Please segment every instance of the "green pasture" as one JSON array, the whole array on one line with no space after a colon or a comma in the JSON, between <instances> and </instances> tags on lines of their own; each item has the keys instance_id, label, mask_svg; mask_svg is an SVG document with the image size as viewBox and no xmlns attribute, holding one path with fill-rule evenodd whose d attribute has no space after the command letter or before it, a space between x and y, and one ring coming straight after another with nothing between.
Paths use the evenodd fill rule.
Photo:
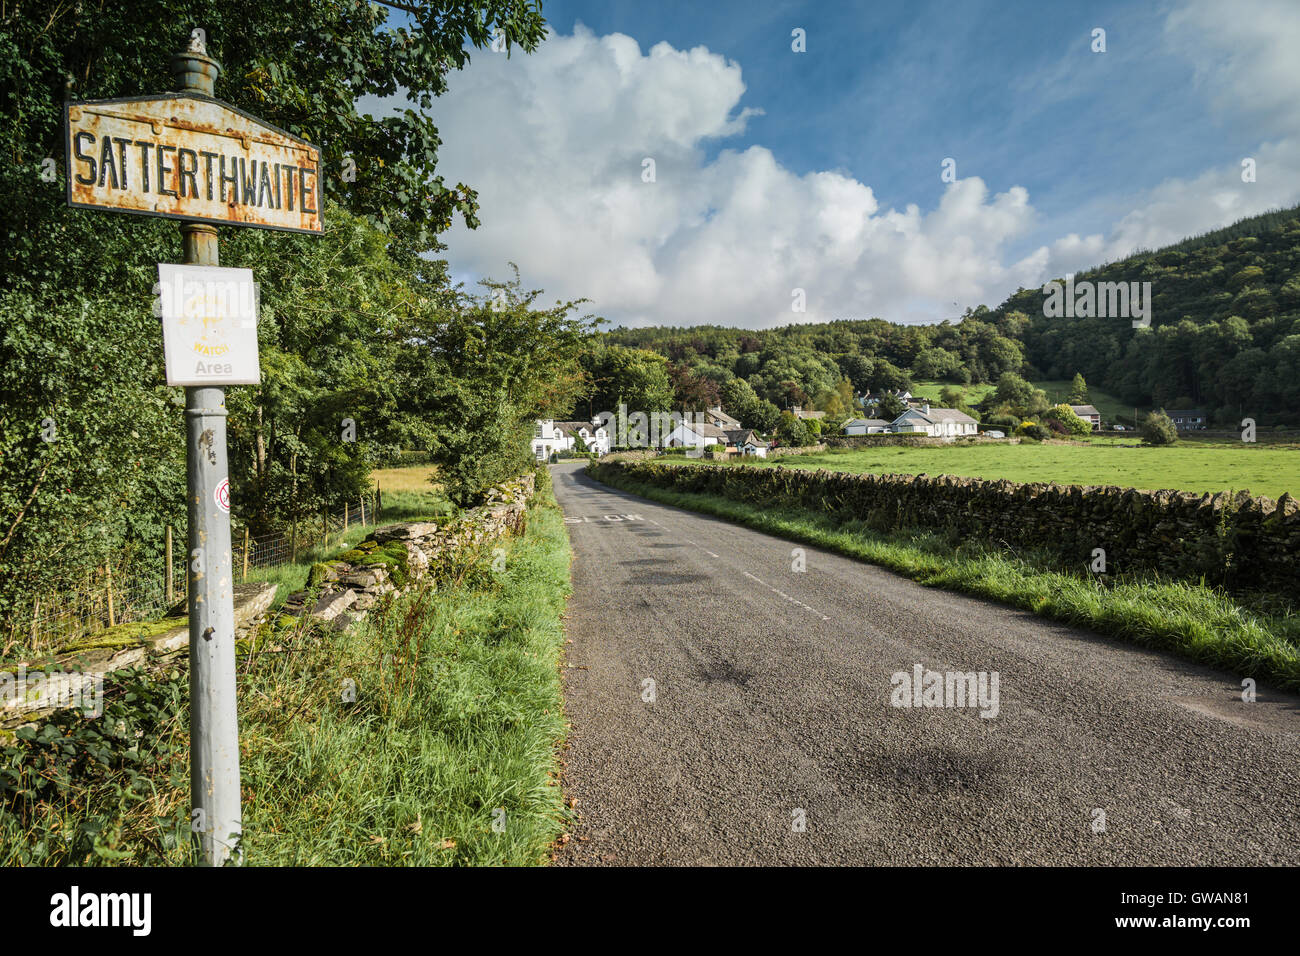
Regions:
<instances>
[{"instance_id":1,"label":"green pasture","mask_svg":"<svg viewBox=\"0 0 1300 956\"><path fill-rule=\"evenodd\" d=\"M1025 482L1055 482L1063 484L1112 485L1150 490L1174 489L1198 493L1247 490L1252 494L1276 498L1286 491L1300 498L1300 448L1293 444L1246 443L1238 441L1185 440L1168 447L1145 447L1135 438L1096 438L1085 443L955 444L946 446L831 449L823 453L747 462L769 467L821 468L856 473L944 474Z\"/></svg>"}]
</instances>

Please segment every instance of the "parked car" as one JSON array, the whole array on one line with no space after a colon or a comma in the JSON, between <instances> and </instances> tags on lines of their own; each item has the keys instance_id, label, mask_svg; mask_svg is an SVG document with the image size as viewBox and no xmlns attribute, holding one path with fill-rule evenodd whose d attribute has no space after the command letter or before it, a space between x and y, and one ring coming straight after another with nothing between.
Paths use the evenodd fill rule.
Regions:
<instances>
[{"instance_id":1,"label":"parked car","mask_svg":"<svg viewBox=\"0 0 1300 956\"><path fill-rule=\"evenodd\" d=\"M982 433L987 437L1000 439L1006 437L1004 432L1000 430L987 430Z\"/></svg>"}]
</instances>

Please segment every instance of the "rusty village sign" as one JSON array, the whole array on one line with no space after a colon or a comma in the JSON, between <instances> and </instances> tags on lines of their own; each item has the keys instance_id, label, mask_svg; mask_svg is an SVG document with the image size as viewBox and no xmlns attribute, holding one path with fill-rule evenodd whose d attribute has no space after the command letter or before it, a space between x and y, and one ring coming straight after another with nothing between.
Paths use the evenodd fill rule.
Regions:
<instances>
[{"instance_id":1,"label":"rusty village sign","mask_svg":"<svg viewBox=\"0 0 1300 956\"><path fill-rule=\"evenodd\" d=\"M180 219L185 265L160 264L160 303L166 341L168 383L186 385L189 645L191 709L191 826L205 862L216 865L240 859L241 816L225 399L223 385L260 381L256 355L256 305L237 292L253 287L251 271L218 268L217 225L245 226L319 234L323 231L319 151L314 146L213 97L220 64L207 55L205 31L195 29L187 50L171 58L170 66L181 92L154 96L67 103L65 110L65 140L69 206ZM188 364L178 365L180 353L188 353Z\"/></svg>"}]
</instances>

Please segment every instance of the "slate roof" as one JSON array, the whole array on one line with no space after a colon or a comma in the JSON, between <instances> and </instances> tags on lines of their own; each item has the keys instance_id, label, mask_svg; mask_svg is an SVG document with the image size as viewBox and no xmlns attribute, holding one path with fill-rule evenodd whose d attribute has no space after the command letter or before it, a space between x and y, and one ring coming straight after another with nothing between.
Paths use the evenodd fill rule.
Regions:
<instances>
[{"instance_id":1,"label":"slate roof","mask_svg":"<svg viewBox=\"0 0 1300 956\"><path fill-rule=\"evenodd\" d=\"M957 410L931 407L928 413L921 409L912 408L901 414L899 418L910 415L922 418L931 423L948 422L978 424L975 419Z\"/></svg>"},{"instance_id":2,"label":"slate roof","mask_svg":"<svg viewBox=\"0 0 1300 956\"><path fill-rule=\"evenodd\" d=\"M555 428L570 437L576 436L580 429L586 429L589 435L595 436L597 428L603 428L603 425L598 425L588 422L575 421L565 422L557 421L553 423Z\"/></svg>"},{"instance_id":3,"label":"slate roof","mask_svg":"<svg viewBox=\"0 0 1300 956\"><path fill-rule=\"evenodd\" d=\"M728 443L740 447L747 444L752 444L756 447L768 447L768 443L761 439L753 429L727 429L727 437Z\"/></svg>"},{"instance_id":4,"label":"slate roof","mask_svg":"<svg viewBox=\"0 0 1300 956\"><path fill-rule=\"evenodd\" d=\"M721 405L708 409L707 414L721 421L724 427L738 428L742 425L738 420L729 415L722 410Z\"/></svg>"},{"instance_id":5,"label":"slate roof","mask_svg":"<svg viewBox=\"0 0 1300 956\"><path fill-rule=\"evenodd\" d=\"M727 439L727 432L718 426L707 422L683 422L682 427L689 429L699 436L707 438Z\"/></svg>"}]
</instances>

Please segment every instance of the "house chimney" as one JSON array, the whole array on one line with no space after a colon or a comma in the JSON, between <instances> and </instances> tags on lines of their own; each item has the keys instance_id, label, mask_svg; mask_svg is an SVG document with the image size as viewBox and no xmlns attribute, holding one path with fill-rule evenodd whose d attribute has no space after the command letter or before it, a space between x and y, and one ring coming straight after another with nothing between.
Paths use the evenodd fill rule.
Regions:
<instances>
[{"instance_id":1,"label":"house chimney","mask_svg":"<svg viewBox=\"0 0 1300 956\"><path fill-rule=\"evenodd\" d=\"M929 415L930 413L930 405L927 401L923 407L924 414Z\"/></svg>"}]
</instances>

